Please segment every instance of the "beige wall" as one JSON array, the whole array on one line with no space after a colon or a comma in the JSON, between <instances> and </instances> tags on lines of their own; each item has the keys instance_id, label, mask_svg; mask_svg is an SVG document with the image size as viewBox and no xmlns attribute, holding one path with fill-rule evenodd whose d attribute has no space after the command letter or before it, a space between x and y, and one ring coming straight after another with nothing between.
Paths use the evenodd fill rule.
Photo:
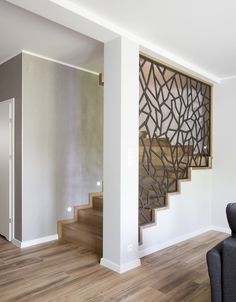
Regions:
<instances>
[{"instance_id":1,"label":"beige wall","mask_svg":"<svg viewBox=\"0 0 236 302\"><path fill-rule=\"evenodd\" d=\"M21 128L22 122L21 118L22 98L22 56L21 54L0 65L0 102L13 98L15 98L15 238L21 241L21 227L22 223L21 218L22 204L21 181L21 139L22 133Z\"/></svg>"},{"instance_id":2,"label":"beige wall","mask_svg":"<svg viewBox=\"0 0 236 302\"><path fill-rule=\"evenodd\" d=\"M68 206L84 204L88 202L88 193L99 190L95 182L102 179L102 159L103 105L103 89L98 84L98 76L31 56L23 54L23 179L23 241L56 234L57 220L70 217L66 210Z\"/></svg>"}]
</instances>

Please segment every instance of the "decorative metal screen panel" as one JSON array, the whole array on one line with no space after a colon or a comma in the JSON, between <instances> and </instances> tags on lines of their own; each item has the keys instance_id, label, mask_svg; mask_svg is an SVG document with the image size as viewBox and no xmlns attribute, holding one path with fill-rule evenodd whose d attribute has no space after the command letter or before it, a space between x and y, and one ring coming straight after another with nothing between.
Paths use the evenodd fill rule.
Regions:
<instances>
[{"instance_id":1,"label":"decorative metal screen panel","mask_svg":"<svg viewBox=\"0 0 236 302\"><path fill-rule=\"evenodd\" d=\"M139 163L139 221L140 225L153 221L152 213L153 209L165 206L167 193L176 192L178 179L183 179L188 177L188 167L206 167L209 165L210 149L210 116L211 87L204 83L153 60L141 55L140 58L140 124Z\"/></svg>"}]
</instances>

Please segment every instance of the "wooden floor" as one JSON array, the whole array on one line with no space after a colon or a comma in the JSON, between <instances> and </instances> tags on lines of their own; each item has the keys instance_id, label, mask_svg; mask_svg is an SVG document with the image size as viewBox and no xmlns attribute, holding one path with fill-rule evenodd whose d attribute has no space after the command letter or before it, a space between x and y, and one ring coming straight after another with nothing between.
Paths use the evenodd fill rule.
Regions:
<instances>
[{"instance_id":1,"label":"wooden floor","mask_svg":"<svg viewBox=\"0 0 236 302\"><path fill-rule=\"evenodd\" d=\"M0 238L0 301L30 301L34 302L41 301L75 302L88 301L92 302L111 301L128 301L137 302L141 301L152 302L185 302L189 301L200 302L210 302L209 284L205 259L206 251L226 237L225 233L209 232L208 233L143 258L141 267L130 272L120 275L112 272L98 264L97 256L88 250L73 243L59 242L53 242L21 250Z\"/></svg>"}]
</instances>

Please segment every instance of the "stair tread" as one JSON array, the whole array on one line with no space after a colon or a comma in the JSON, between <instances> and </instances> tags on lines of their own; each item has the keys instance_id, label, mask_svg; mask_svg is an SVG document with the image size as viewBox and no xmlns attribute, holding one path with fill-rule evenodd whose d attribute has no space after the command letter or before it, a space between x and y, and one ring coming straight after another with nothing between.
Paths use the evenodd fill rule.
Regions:
<instances>
[{"instance_id":1,"label":"stair tread","mask_svg":"<svg viewBox=\"0 0 236 302\"><path fill-rule=\"evenodd\" d=\"M100 199L104 198L103 197L103 195L98 196L93 197L95 200L95 198Z\"/></svg>"},{"instance_id":2,"label":"stair tread","mask_svg":"<svg viewBox=\"0 0 236 302\"><path fill-rule=\"evenodd\" d=\"M100 196L93 197L93 209L96 210L100 211L101 213L103 210L103 196L99 195Z\"/></svg>"}]
</instances>

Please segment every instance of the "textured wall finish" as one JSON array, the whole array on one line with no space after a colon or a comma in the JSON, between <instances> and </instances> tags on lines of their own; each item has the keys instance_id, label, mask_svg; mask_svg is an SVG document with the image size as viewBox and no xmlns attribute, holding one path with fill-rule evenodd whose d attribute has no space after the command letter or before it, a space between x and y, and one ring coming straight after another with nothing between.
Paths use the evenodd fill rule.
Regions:
<instances>
[{"instance_id":1,"label":"textured wall finish","mask_svg":"<svg viewBox=\"0 0 236 302\"><path fill-rule=\"evenodd\" d=\"M22 218L21 214L22 210L22 200L21 177L21 153L22 121L21 117L22 113L22 55L20 54L12 59L0 65L0 102L13 98L15 98L15 238L21 241L21 232Z\"/></svg>"},{"instance_id":2,"label":"textured wall finish","mask_svg":"<svg viewBox=\"0 0 236 302\"><path fill-rule=\"evenodd\" d=\"M23 240L29 240L57 233L56 226L57 220L70 217L66 207L88 203L88 193L100 190L96 184L97 180L102 180L102 159L103 105L103 88L98 85L98 76L24 54L23 55L23 175Z\"/></svg>"}]
</instances>

